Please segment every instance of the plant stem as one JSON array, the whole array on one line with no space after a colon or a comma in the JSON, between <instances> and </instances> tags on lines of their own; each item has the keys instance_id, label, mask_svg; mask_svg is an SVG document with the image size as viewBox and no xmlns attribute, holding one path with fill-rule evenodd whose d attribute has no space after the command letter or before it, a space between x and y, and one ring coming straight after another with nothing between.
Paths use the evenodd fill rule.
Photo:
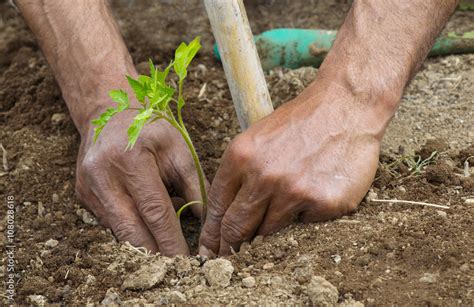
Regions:
<instances>
[{"instance_id":1,"label":"plant stem","mask_svg":"<svg viewBox=\"0 0 474 307\"><path fill-rule=\"evenodd\" d=\"M193 158L194 164L198 177L200 189L201 199L202 204L204 208L207 206L207 194L206 190L204 173L198 156L194 146L187 130L185 126L178 123L174 117L171 111L171 117L162 117L166 120L175 128L179 131L183 138Z\"/></svg>"}]
</instances>

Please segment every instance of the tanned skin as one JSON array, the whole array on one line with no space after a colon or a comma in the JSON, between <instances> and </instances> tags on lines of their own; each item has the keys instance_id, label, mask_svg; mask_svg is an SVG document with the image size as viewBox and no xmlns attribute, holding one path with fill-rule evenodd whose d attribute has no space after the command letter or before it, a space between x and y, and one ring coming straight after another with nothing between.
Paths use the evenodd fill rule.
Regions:
<instances>
[{"instance_id":1,"label":"tanned skin","mask_svg":"<svg viewBox=\"0 0 474 307\"><path fill-rule=\"evenodd\" d=\"M224 154L220 167L210 188L206 219L200 240L200 255L227 255L258 234L268 235L297 220L309 222L333 219L355 210L372 183L376 171L382 137L399 104L404 89L425 58L435 39L455 9L457 0L401 0L397 1L355 0L331 50L319 70L316 80L301 94L235 138ZM179 135L164 121L148 126L132 151L124 151L127 141L123 132L131 121L130 115L123 113L106 126L98 143L92 144L93 128L89 122L111 104L106 94L110 89L128 87L123 76L137 74L106 1L17 0L17 5L35 35L55 75L74 122L81 135L81 145L77 166L76 190L79 197L104 225L111 228L118 239L168 255L189 253L166 187L174 187L187 200L199 199L198 182L189 153Z\"/></svg>"}]
</instances>

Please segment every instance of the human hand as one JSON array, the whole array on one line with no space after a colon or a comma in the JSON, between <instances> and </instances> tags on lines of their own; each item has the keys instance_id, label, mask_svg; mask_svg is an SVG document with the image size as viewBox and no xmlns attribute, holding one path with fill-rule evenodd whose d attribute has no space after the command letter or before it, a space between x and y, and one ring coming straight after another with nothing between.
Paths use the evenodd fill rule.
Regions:
<instances>
[{"instance_id":1,"label":"human hand","mask_svg":"<svg viewBox=\"0 0 474 307\"><path fill-rule=\"evenodd\" d=\"M110 228L119 240L127 241L136 246L143 246L153 252L159 251L165 255L188 254L189 250L183 235L167 190L173 189L187 201L200 199L198 179L190 153L178 132L165 121L158 121L143 128L142 134L132 150L125 151L127 140L126 131L134 116L133 112L124 112L115 116L103 130L97 141L94 145L92 128L82 140L77 167L76 191L79 198L98 218L101 224ZM200 215L201 206L192 206L194 214Z\"/></svg>"},{"instance_id":2,"label":"human hand","mask_svg":"<svg viewBox=\"0 0 474 307\"><path fill-rule=\"evenodd\" d=\"M292 101L287 103L234 139L225 153L210 189L206 220L200 238L200 254L210 255L214 254L225 255L230 253L232 247L236 252L242 242L251 240L255 235L266 235L277 231L298 219L304 222L322 221L338 217L355 210L370 186L377 168L380 143L388 118L380 116L380 112L368 107L349 91L337 86L326 84L323 80Z\"/></svg>"}]
</instances>

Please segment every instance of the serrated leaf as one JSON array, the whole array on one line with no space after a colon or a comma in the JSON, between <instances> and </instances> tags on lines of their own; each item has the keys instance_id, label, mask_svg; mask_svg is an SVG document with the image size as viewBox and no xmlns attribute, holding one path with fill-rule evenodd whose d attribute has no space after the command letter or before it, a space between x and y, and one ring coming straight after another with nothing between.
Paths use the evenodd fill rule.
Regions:
<instances>
[{"instance_id":1,"label":"serrated leaf","mask_svg":"<svg viewBox=\"0 0 474 307\"><path fill-rule=\"evenodd\" d=\"M155 79L155 76L156 68L151 59L149 59L149 65L150 75L152 79Z\"/></svg>"},{"instance_id":2,"label":"serrated leaf","mask_svg":"<svg viewBox=\"0 0 474 307\"><path fill-rule=\"evenodd\" d=\"M199 36L192 41L188 45L184 42L179 45L175 52L174 69L181 82L187 75L187 68L198 51L201 47L200 40Z\"/></svg>"},{"instance_id":3,"label":"serrated leaf","mask_svg":"<svg viewBox=\"0 0 474 307\"><path fill-rule=\"evenodd\" d=\"M117 108L118 112L128 109L129 105L129 100L128 95L125 91L121 90L112 90L109 92L109 96L114 102L118 103L118 107Z\"/></svg>"},{"instance_id":4,"label":"serrated leaf","mask_svg":"<svg viewBox=\"0 0 474 307\"><path fill-rule=\"evenodd\" d=\"M98 137L109 120L115 115L120 112L118 109L114 108L107 108L105 112L102 113L99 117L99 118L92 120L91 123L95 126L94 131L94 143L96 142Z\"/></svg>"},{"instance_id":5,"label":"serrated leaf","mask_svg":"<svg viewBox=\"0 0 474 307\"><path fill-rule=\"evenodd\" d=\"M141 131L146 123L150 118L152 115L152 109L147 109L145 110L141 110L138 115L136 115L134 119L127 132L128 136L128 143L126 149L126 150L131 149L132 149L136 142L139 136Z\"/></svg>"},{"instance_id":6,"label":"serrated leaf","mask_svg":"<svg viewBox=\"0 0 474 307\"><path fill-rule=\"evenodd\" d=\"M129 76L127 76L127 78L128 82L134 93L138 101L142 104L144 104L145 101L146 91L145 87L137 80L136 80Z\"/></svg>"}]
</instances>

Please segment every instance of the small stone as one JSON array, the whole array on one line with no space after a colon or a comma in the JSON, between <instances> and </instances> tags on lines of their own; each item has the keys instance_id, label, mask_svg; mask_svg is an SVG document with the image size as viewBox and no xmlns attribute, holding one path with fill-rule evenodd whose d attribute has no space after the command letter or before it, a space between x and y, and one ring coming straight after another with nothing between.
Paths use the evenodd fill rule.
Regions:
<instances>
[{"instance_id":1,"label":"small stone","mask_svg":"<svg viewBox=\"0 0 474 307\"><path fill-rule=\"evenodd\" d=\"M190 262L190 264L194 267L198 267L202 264L198 261L200 260L194 259L193 258Z\"/></svg>"},{"instance_id":2,"label":"small stone","mask_svg":"<svg viewBox=\"0 0 474 307\"><path fill-rule=\"evenodd\" d=\"M256 282L254 277L250 276L249 277L243 278L242 281L243 286L247 288L251 288L255 286Z\"/></svg>"},{"instance_id":3,"label":"small stone","mask_svg":"<svg viewBox=\"0 0 474 307\"><path fill-rule=\"evenodd\" d=\"M220 258L220 259L209 260L204 264L203 269L207 282L212 286L222 287L226 287L230 285L230 281L234 268L229 260Z\"/></svg>"},{"instance_id":4,"label":"small stone","mask_svg":"<svg viewBox=\"0 0 474 307\"><path fill-rule=\"evenodd\" d=\"M340 263L342 259L340 255L336 254L334 255L331 256L331 257L333 260L335 264L339 264Z\"/></svg>"},{"instance_id":5,"label":"small stone","mask_svg":"<svg viewBox=\"0 0 474 307\"><path fill-rule=\"evenodd\" d=\"M106 292L104 298L101 303L103 305L109 305L113 304L116 305L121 305L122 303L122 301L119 296L115 288L109 288Z\"/></svg>"},{"instance_id":6,"label":"small stone","mask_svg":"<svg viewBox=\"0 0 474 307\"><path fill-rule=\"evenodd\" d=\"M470 267L469 263L464 263L462 266L461 264L460 271L465 272L469 271Z\"/></svg>"},{"instance_id":7,"label":"small stone","mask_svg":"<svg viewBox=\"0 0 474 307\"><path fill-rule=\"evenodd\" d=\"M89 211L85 210L84 210L82 214L82 220L85 224L94 225L98 225L98 223L95 217Z\"/></svg>"},{"instance_id":8,"label":"small stone","mask_svg":"<svg viewBox=\"0 0 474 307\"><path fill-rule=\"evenodd\" d=\"M122 285L122 289L130 289L134 290L141 289L145 290L151 288L159 283L163 281L167 271L167 263L163 259L159 259L149 264L142 265L139 269L130 275L126 277Z\"/></svg>"},{"instance_id":9,"label":"small stone","mask_svg":"<svg viewBox=\"0 0 474 307\"><path fill-rule=\"evenodd\" d=\"M470 198L469 198L465 200L465 204L469 204L470 205L474 204L474 199Z\"/></svg>"},{"instance_id":10,"label":"small stone","mask_svg":"<svg viewBox=\"0 0 474 307\"><path fill-rule=\"evenodd\" d=\"M370 203L372 200L377 199L378 199L378 194L372 190L370 190L366 197L366 202Z\"/></svg>"},{"instance_id":11,"label":"small stone","mask_svg":"<svg viewBox=\"0 0 474 307\"><path fill-rule=\"evenodd\" d=\"M87 285L91 285L95 283L96 281L96 280L95 276L88 274L90 275L87 275L86 279L86 283Z\"/></svg>"},{"instance_id":12,"label":"small stone","mask_svg":"<svg viewBox=\"0 0 474 307\"><path fill-rule=\"evenodd\" d=\"M177 304L180 303L184 303L187 301L186 297L182 292L178 291L171 291L169 295L169 303L173 303Z\"/></svg>"},{"instance_id":13,"label":"small stone","mask_svg":"<svg viewBox=\"0 0 474 307\"><path fill-rule=\"evenodd\" d=\"M257 246L263 243L263 241L264 237L261 235L257 235L259 236L256 236L253 240L251 245L253 246Z\"/></svg>"},{"instance_id":14,"label":"small stone","mask_svg":"<svg viewBox=\"0 0 474 307\"><path fill-rule=\"evenodd\" d=\"M192 270L191 263L189 259L187 258L180 258L176 263L175 265L177 274L180 276L184 276L184 275Z\"/></svg>"},{"instance_id":15,"label":"small stone","mask_svg":"<svg viewBox=\"0 0 474 307\"><path fill-rule=\"evenodd\" d=\"M43 244L47 247L52 248L56 247L59 243L57 240L53 239L50 239L48 240Z\"/></svg>"},{"instance_id":16,"label":"small stone","mask_svg":"<svg viewBox=\"0 0 474 307\"><path fill-rule=\"evenodd\" d=\"M274 263L269 262L269 263L264 264L263 267L264 270L269 270L273 268L274 267Z\"/></svg>"},{"instance_id":17,"label":"small stone","mask_svg":"<svg viewBox=\"0 0 474 307\"><path fill-rule=\"evenodd\" d=\"M27 297L27 301L28 301L34 306L44 306L49 303L48 302L46 297L42 295L30 295Z\"/></svg>"},{"instance_id":18,"label":"small stone","mask_svg":"<svg viewBox=\"0 0 474 307\"><path fill-rule=\"evenodd\" d=\"M441 210L438 210L436 211L439 216L443 218L447 218L447 214L446 212Z\"/></svg>"},{"instance_id":19,"label":"small stone","mask_svg":"<svg viewBox=\"0 0 474 307\"><path fill-rule=\"evenodd\" d=\"M361 302L353 300L355 299L350 298L348 299L347 299L337 306L340 307L364 307L364 304Z\"/></svg>"},{"instance_id":20,"label":"small stone","mask_svg":"<svg viewBox=\"0 0 474 307\"><path fill-rule=\"evenodd\" d=\"M52 202L55 203L59 203L59 198L58 194L54 193L52 196Z\"/></svg>"},{"instance_id":21,"label":"small stone","mask_svg":"<svg viewBox=\"0 0 474 307\"><path fill-rule=\"evenodd\" d=\"M424 273L422 277L418 280L421 281L419 282L426 283L430 284L436 282L437 276L437 274L428 273Z\"/></svg>"},{"instance_id":22,"label":"small stone","mask_svg":"<svg viewBox=\"0 0 474 307\"><path fill-rule=\"evenodd\" d=\"M66 119L66 115L63 113L54 113L51 117L51 122L54 124L58 124L65 121Z\"/></svg>"},{"instance_id":23,"label":"small stone","mask_svg":"<svg viewBox=\"0 0 474 307\"><path fill-rule=\"evenodd\" d=\"M296 247L298 247L299 244L297 240L295 240L293 236L292 236L288 238L288 242L291 246Z\"/></svg>"},{"instance_id":24,"label":"small stone","mask_svg":"<svg viewBox=\"0 0 474 307\"><path fill-rule=\"evenodd\" d=\"M49 276L48 279L49 282L53 283L55 280L53 276Z\"/></svg>"},{"instance_id":25,"label":"small stone","mask_svg":"<svg viewBox=\"0 0 474 307\"><path fill-rule=\"evenodd\" d=\"M250 250L251 246L249 242L243 242L240 247L239 252L239 254L243 254Z\"/></svg>"},{"instance_id":26,"label":"small stone","mask_svg":"<svg viewBox=\"0 0 474 307\"><path fill-rule=\"evenodd\" d=\"M404 193L402 194L406 193L406 188L403 186L398 186L398 190L402 193Z\"/></svg>"},{"instance_id":27,"label":"small stone","mask_svg":"<svg viewBox=\"0 0 474 307\"><path fill-rule=\"evenodd\" d=\"M298 283L302 284L306 283L310 281L313 274L313 271L311 267L298 267L294 269L293 275L294 277Z\"/></svg>"},{"instance_id":28,"label":"small stone","mask_svg":"<svg viewBox=\"0 0 474 307\"><path fill-rule=\"evenodd\" d=\"M307 293L310 299L311 303L315 306L335 306L338 300L339 294L337 288L324 278L320 276L313 276L310 283L308 285L307 289Z\"/></svg>"}]
</instances>

